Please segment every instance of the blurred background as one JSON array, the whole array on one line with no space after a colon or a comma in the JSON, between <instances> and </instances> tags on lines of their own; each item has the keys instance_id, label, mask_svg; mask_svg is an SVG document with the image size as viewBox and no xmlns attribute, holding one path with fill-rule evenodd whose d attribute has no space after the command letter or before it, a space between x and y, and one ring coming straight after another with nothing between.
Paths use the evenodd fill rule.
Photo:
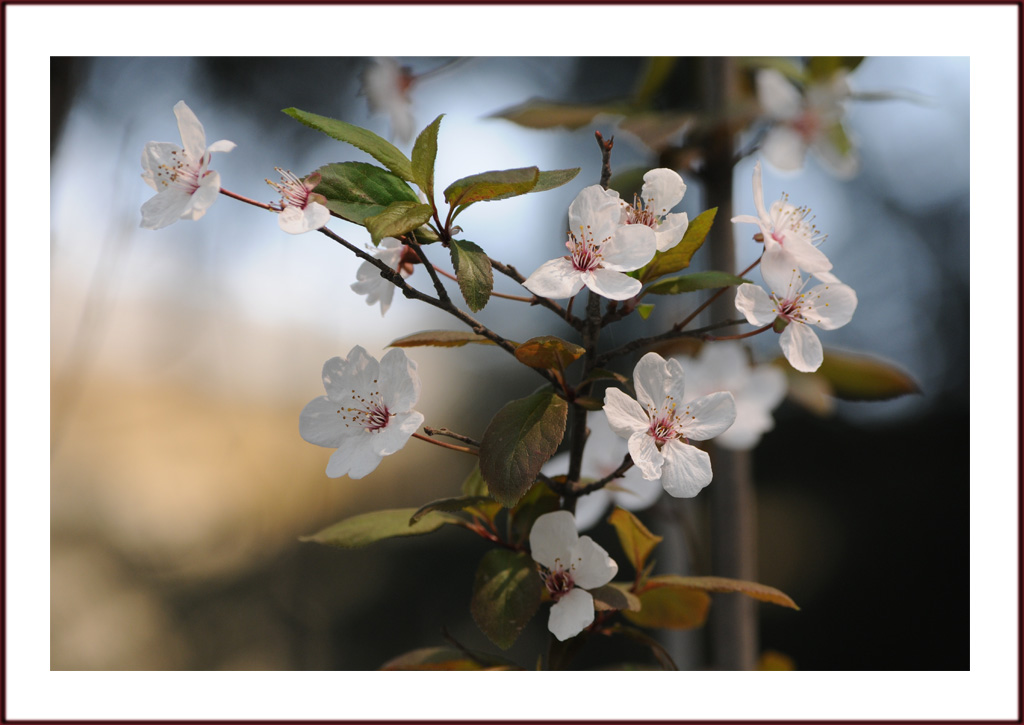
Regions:
<instances>
[{"instance_id":1,"label":"blurred background","mask_svg":"<svg viewBox=\"0 0 1024 725\"><path fill-rule=\"evenodd\" d=\"M426 329L459 329L455 320L398 296L386 317L350 290L359 260L319 234L287 236L268 213L221 197L199 222L182 221L159 231L139 229L139 208L153 193L140 179L139 155L146 141L181 142L171 107L184 99L205 126L207 141L234 140L237 149L213 158L225 189L262 201L274 201L275 165L303 175L325 163L369 157L289 119L279 110L292 106L364 126L411 150L386 113L374 113L359 90L366 58L53 58L51 62L51 668L56 670L215 669L372 669L413 648L447 644L444 633L470 648L497 652L470 620L468 606L474 571L487 546L461 529L349 551L298 542L298 537L365 510L413 506L456 493L474 461L413 440L364 480L329 479L323 474L330 451L307 444L298 435L298 414L322 389L323 362L360 344L378 358L395 338ZM968 450L955 435L968 419L969 249L969 59L870 57L849 74L849 86L866 98L848 101L843 123L860 156L860 173L841 181L812 156L798 174L764 167L768 203L783 193L812 208L839 277L856 289L861 303L850 325L821 335L825 347L866 353L888 360L913 377L922 393L885 402L785 401L754 457L759 523L759 581L784 590L802 607L800 613L761 605L761 645L807 670L968 670ZM566 209L580 189L601 177L593 130L616 138L611 166L618 172L650 168L689 131L684 118L655 134L603 112L578 128L529 129L494 115L534 98L602 106L635 93L649 66L645 58L401 58L415 79L408 94L416 132L442 113L437 170L438 188L473 172L536 165L546 170L581 166L578 179L556 190L472 207L459 218L466 237L526 274L563 249ZM413 349L424 387L418 408L431 426L446 426L477 438L503 402L532 392L537 378L493 348ZM479 318L509 339L568 332L549 312L493 298ZM658 111L696 110L702 93L694 59L677 59L651 102ZM604 338L610 346L650 333L693 306L689 300L660 301L651 320L620 323ZM701 528L705 503L664 500L640 516L658 531L685 517ZM583 650L582 667L628 661L653 666L649 652L597 641ZM734 211L750 214L753 156L736 165ZM509 654L527 666L546 634L539 615ZM674 643L683 665L702 666L703 631ZM700 182L683 171L689 189L680 208L694 216L704 209ZM737 257L744 267L759 253L747 228L736 229ZM777 340L766 334L750 341L759 361L778 356ZM364 229L337 220L331 228L358 245L370 243ZM618 544L604 523L592 533L616 557ZM425 289L430 283L420 269L410 280ZM495 289L516 293L507 279Z\"/></svg>"}]
</instances>

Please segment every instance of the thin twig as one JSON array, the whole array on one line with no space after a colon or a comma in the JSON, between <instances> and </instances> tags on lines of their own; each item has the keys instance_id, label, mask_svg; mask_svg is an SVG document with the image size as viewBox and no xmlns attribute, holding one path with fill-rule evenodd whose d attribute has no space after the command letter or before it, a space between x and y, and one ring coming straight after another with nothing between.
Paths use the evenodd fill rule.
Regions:
<instances>
[{"instance_id":1,"label":"thin twig","mask_svg":"<svg viewBox=\"0 0 1024 725\"><path fill-rule=\"evenodd\" d=\"M569 309L563 309L558 303L546 298L535 295L532 299L533 302L552 310L568 323L576 329L582 329L583 322L571 315L571 300ZM526 278L511 265L507 265L490 257L489 260L493 268L521 285L526 281Z\"/></svg>"},{"instance_id":2,"label":"thin twig","mask_svg":"<svg viewBox=\"0 0 1024 725\"><path fill-rule=\"evenodd\" d=\"M610 156L614 141L614 136L605 142L602 135L599 131L595 131L595 137L602 153L602 171L600 185L607 190L611 175Z\"/></svg>"},{"instance_id":3,"label":"thin twig","mask_svg":"<svg viewBox=\"0 0 1024 725\"><path fill-rule=\"evenodd\" d=\"M431 278L440 301L451 304L450 298L447 291L437 275L436 268L429 261L426 257L421 246L415 238L413 233L408 236L408 244L418 256L420 260L427 269L428 274Z\"/></svg>"},{"instance_id":4,"label":"thin twig","mask_svg":"<svg viewBox=\"0 0 1024 725\"><path fill-rule=\"evenodd\" d=\"M535 297L527 297L511 295L492 291L490 296L511 300L524 302L532 304L536 302L537 298ZM458 282L458 277L439 267L433 266L437 273L449 279Z\"/></svg>"},{"instance_id":5,"label":"thin twig","mask_svg":"<svg viewBox=\"0 0 1024 725\"><path fill-rule=\"evenodd\" d=\"M711 296L702 304L683 320L673 326L673 330L681 330L718 299L723 294L731 287L722 287ZM752 270L761 262L761 256L757 260L736 276L741 278Z\"/></svg>"},{"instance_id":6,"label":"thin twig","mask_svg":"<svg viewBox=\"0 0 1024 725\"><path fill-rule=\"evenodd\" d=\"M276 212L281 211L274 206L270 204L256 201L240 195L223 188L221 188L220 193L226 196L263 209Z\"/></svg>"},{"instance_id":7,"label":"thin twig","mask_svg":"<svg viewBox=\"0 0 1024 725\"><path fill-rule=\"evenodd\" d=\"M741 334L722 336L706 335L702 338L706 341L736 340L751 337L764 332L774 327L774 322L754 330Z\"/></svg>"},{"instance_id":8,"label":"thin twig","mask_svg":"<svg viewBox=\"0 0 1024 725\"><path fill-rule=\"evenodd\" d=\"M479 451L463 446L458 446L433 439L418 433L413 433L412 437L428 442L441 447L462 452L476 456L479 456Z\"/></svg>"},{"instance_id":9,"label":"thin twig","mask_svg":"<svg viewBox=\"0 0 1024 725\"><path fill-rule=\"evenodd\" d=\"M623 476L634 464L630 454L627 453L619 467L615 471L601 479L576 489L574 489L574 493L577 497L586 495L602 488L611 482Z\"/></svg>"},{"instance_id":10,"label":"thin twig","mask_svg":"<svg viewBox=\"0 0 1024 725\"><path fill-rule=\"evenodd\" d=\"M436 428L429 426L423 426L424 432L429 436L439 435L449 437L479 448L481 443L467 436L453 432L446 428Z\"/></svg>"}]
</instances>

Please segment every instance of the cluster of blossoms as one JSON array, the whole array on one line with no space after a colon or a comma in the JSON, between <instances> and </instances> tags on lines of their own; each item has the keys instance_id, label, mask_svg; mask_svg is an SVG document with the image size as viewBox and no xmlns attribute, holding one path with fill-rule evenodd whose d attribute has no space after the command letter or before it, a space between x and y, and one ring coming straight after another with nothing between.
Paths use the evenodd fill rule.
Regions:
<instances>
[{"instance_id":1,"label":"cluster of blossoms","mask_svg":"<svg viewBox=\"0 0 1024 725\"><path fill-rule=\"evenodd\" d=\"M664 491L673 497L693 498L713 480L710 454L693 444L717 437L724 448L751 449L773 425L771 412L785 394L785 377L776 367L752 367L743 347L735 342L705 345L696 359L646 353L633 368L633 397L613 386L604 391L603 409L590 416L590 436L577 485L600 479L610 485L579 497L578 518L566 510L538 516L529 534L530 553L553 604L547 626L560 641L577 635L595 622L594 590L609 584L619 568L600 545L577 532L594 525L610 502L635 511L652 505ZM640 193L630 204L598 184L584 188L569 207L568 254L544 263L521 283L536 296L551 299L572 298L584 288L613 302L640 298L643 282L631 274L681 242L689 225L687 214L673 212L687 190L681 176L668 168L648 171ZM755 216L739 215L732 222L756 224L765 247L760 264L768 290L752 284L739 285L735 304L751 324L775 327L785 356L797 371L816 371L823 359L821 345L811 326L832 330L849 322L857 303L855 292L832 275L832 264L817 246L824 240L807 208L792 205L785 196L766 209L759 163L753 177ZM309 402L300 414L299 433L309 443L333 449L325 471L329 477L363 478L417 434L425 419L415 408L421 392L416 365L402 349L391 349L379 361L358 345L345 358L335 357L323 364L324 394ZM184 101L174 107L184 147L151 141L142 153L143 178L158 194L142 206L142 227L157 229L181 219L199 219L222 191L219 174L209 168L211 153L234 149L234 143L220 140L207 148L204 129ZM386 314L396 287L426 255L410 240L386 236L358 268L352 289ZM282 196L277 204L254 204L277 213L280 229L293 235L321 229L332 219L327 198L315 192L322 179L318 172L303 178L279 168L280 182L268 181ZM543 476L557 476L568 467L568 452L544 463ZM365 82L402 86L391 75L379 82L370 73ZM395 67L378 63L372 73L394 73ZM804 292L812 275L821 283ZM383 266L399 274L382 277Z\"/></svg>"}]
</instances>

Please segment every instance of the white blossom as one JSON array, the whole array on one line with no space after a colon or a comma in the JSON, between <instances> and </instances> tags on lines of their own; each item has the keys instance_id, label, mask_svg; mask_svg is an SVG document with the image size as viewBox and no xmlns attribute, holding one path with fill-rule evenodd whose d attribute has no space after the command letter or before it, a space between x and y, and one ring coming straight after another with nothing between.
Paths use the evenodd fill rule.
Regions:
<instances>
[{"instance_id":1,"label":"white blossom","mask_svg":"<svg viewBox=\"0 0 1024 725\"><path fill-rule=\"evenodd\" d=\"M359 346L355 346L345 360L336 356L325 363L322 377L327 395L318 397L306 405L300 416L300 433L303 439L316 445L337 449L328 462L326 474L333 478L346 475L356 480L374 471L383 457L398 452L424 421L424 415L412 409L420 396L420 384L415 365L401 349L391 349L379 362Z\"/></svg>"},{"instance_id":2,"label":"white blossom","mask_svg":"<svg viewBox=\"0 0 1024 725\"><path fill-rule=\"evenodd\" d=\"M595 617L593 597L588 590L603 586L612 580L618 570L617 564L600 545L587 536L578 536L574 515L567 511L556 511L539 516L532 527L529 538L532 558L541 566L541 575L546 589L555 600L549 615L548 628L560 642L575 636L592 623Z\"/></svg>"},{"instance_id":3,"label":"white blossom","mask_svg":"<svg viewBox=\"0 0 1024 725\"><path fill-rule=\"evenodd\" d=\"M716 445L733 450L749 450L755 448L764 433L774 428L773 410L780 404L786 393L787 386L784 372L771 364L751 366L744 345L735 341L720 341L704 345L697 357L680 359L685 365L687 380L687 395L690 400L715 392L726 391L733 393L736 409L736 421L715 439Z\"/></svg>"},{"instance_id":4,"label":"white blossom","mask_svg":"<svg viewBox=\"0 0 1024 725\"><path fill-rule=\"evenodd\" d=\"M751 324L785 326L780 335L780 343L783 353L794 369L803 372L814 372L823 362L822 346L811 325L827 330L837 329L850 321L857 305L857 296L851 287L837 282L820 284L804 292L804 288L811 278L804 280L792 257L781 247L767 248L761 259L762 275L769 291L754 284L740 284L736 296L736 306Z\"/></svg>"},{"instance_id":5,"label":"white blossom","mask_svg":"<svg viewBox=\"0 0 1024 725\"><path fill-rule=\"evenodd\" d=\"M688 217L686 213L670 213L682 199L687 188L680 175L672 169L658 168L645 173L641 192L632 205L620 200L622 207L622 224L638 224L650 227L655 231L657 251L665 251L677 245L682 239L688 226ZM610 189L607 193L618 200L618 193Z\"/></svg>"},{"instance_id":6,"label":"white blossom","mask_svg":"<svg viewBox=\"0 0 1024 725\"><path fill-rule=\"evenodd\" d=\"M639 280L630 277L624 273L640 268L650 261L658 248L655 233L648 225L620 225L621 213L621 201L616 197L609 196L599 185L584 188L569 207L569 240L566 244L570 254L545 263L531 274L523 284L528 289L538 296L560 299L574 296L585 286L599 295L614 300L625 300L637 294L642 286Z\"/></svg>"},{"instance_id":7,"label":"white blossom","mask_svg":"<svg viewBox=\"0 0 1024 725\"><path fill-rule=\"evenodd\" d=\"M173 106L184 148L168 142L149 142L144 147L141 160L143 170L142 179L158 193L143 204L141 227L154 230L165 227L180 219L198 220L215 201L220 191L220 175L209 167L212 152L229 152L236 146L232 141L220 140L207 147L204 127L183 100Z\"/></svg>"},{"instance_id":8,"label":"white blossom","mask_svg":"<svg viewBox=\"0 0 1024 725\"><path fill-rule=\"evenodd\" d=\"M818 247L828 236L819 231L813 220L809 207L797 207L790 203L787 195L774 202L770 209L765 209L761 165L757 162L753 170L752 184L754 203L758 216L739 215L732 218L732 223L750 223L759 225L766 250L776 247L781 247L790 254L798 267L823 281L838 282L837 278L829 272L833 265Z\"/></svg>"},{"instance_id":9,"label":"white blossom","mask_svg":"<svg viewBox=\"0 0 1024 725\"><path fill-rule=\"evenodd\" d=\"M320 229L330 221L330 213L326 205L326 197L312 192L321 182L321 175L315 171L303 180L291 172L275 167L281 177L281 183L265 180L278 191L282 197L281 208L278 218L280 229L291 234L299 234Z\"/></svg>"},{"instance_id":10,"label":"white blossom","mask_svg":"<svg viewBox=\"0 0 1024 725\"><path fill-rule=\"evenodd\" d=\"M735 420L736 412L733 396L728 392L717 392L684 403L684 370L677 359L665 360L657 353L648 353L636 365L633 376L637 399L632 398L616 388L609 388L606 392L604 409L610 426L615 433L628 441L628 448L633 461L646 479L659 481L671 496L687 498L695 496L713 479L710 458L707 453L691 445L689 440L704 441L723 433Z\"/></svg>"},{"instance_id":11,"label":"white blossom","mask_svg":"<svg viewBox=\"0 0 1024 725\"><path fill-rule=\"evenodd\" d=\"M855 174L859 165L857 156L841 126L843 103L851 94L845 69L822 81L811 81L801 90L776 69L762 69L756 75L755 82L758 101L773 124L761 144L761 151L770 164L783 171L794 171L802 168L808 150L812 150L829 170L841 178L848 178Z\"/></svg>"},{"instance_id":12,"label":"white blossom","mask_svg":"<svg viewBox=\"0 0 1024 725\"><path fill-rule=\"evenodd\" d=\"M361 91L367 98L371 113L386 113L390 121L392 137L402 143L408 143L412 140L415 127L415 122L409 93L415 78L409 68L401 66L394 57L378 57L372 59L363 72Z\"/></svg>"},{"instance_id":13,"label":"white blossom","mask_svg":"<svg viewBox=\"0 0 1024 725\"><path fill-rule=\"evenodd\" d=\"M646 480L636 467L627 470L621 478L615 479L606 486L579 497L576 504L575 515L578 529L583 532L598 523L607 509L612 504L633 511L640 511L654 505L664 490L658 481ZM582 462L580 474L583 479L597 480L611 474L619 467L628 451L626 442L612 431L602 410L588 413L587 422L589 432ZM568 470L570 453L564 452L554 456L542 467L541 472L549 476L564 475Z\"/></svg>"},{"instance_id":14,"label":"white blossom","mask_svg":"<svg viewBox=\"0 0 1024 725\"><path fill-rule=\"evenodd\" d=\"M366 303L371 306L379 302L382 316L386 313L392 302L396 287L393 283L381 276L381 269L365 260L356 271L357 281L351 285L351 289L361 295L366 295ZM393 237L385 237L377 248L372 251L372 255L399 273L403 278L412 275L412 265L403 260L409 248L398 239Z\"/></svg>"}]
</instances>

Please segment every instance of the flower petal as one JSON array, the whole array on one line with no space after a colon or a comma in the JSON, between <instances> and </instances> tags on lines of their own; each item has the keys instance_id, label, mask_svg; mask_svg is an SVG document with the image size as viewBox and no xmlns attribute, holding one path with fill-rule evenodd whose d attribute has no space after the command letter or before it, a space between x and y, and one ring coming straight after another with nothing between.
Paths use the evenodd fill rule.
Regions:
<instances>
[{"instance_id":1,"label":"flower petal","mask_svg":"<svg viewBox=\"0 0 1024 725\"><path fill-rule=\"evenodd\" d=\"M534 523L529 536L531 555L534 560L549 569L556 570L561 566L568 569L570 562L570 554L579 539L573 514L567 511L556 511L539 516Z\"/></svg>"},{"instance_id":2,"label":"flower petal","mask_svg":"<svg viewBox=\"0 0 1024 725\"><path fill-rule=\"evenodd\" d=\"M758 71L755 78L756 91L758 100L767 115L778 120L789 120L798 115L802 107L802 97L798 89L778 70L771 68L767 68Z\"/></svg>"},{"instance_id":3,"label":"flower petal","mask_svg":"<svg viewBox=\"0 0 1024 725\"><path fill-rule=\"evenodd\" d=\"M690 498L695 496L712 481L712 472L710 458L706 452L677 440L670 440L663 445L664 464L662 468L661 483L667 493L678 498Z\"/></svg>"},{"instance_id":4,"label":"flower petal","mask_svg":"<svg viewBox=\"0 0 1024 725\"><path fill-rule=\"evenodd\" d=\"M799 271L799 266L794 257L780 245L766 243L766 248L761 260L762 277L772 294L779 300L793 300L803 284L803 279Z\"/></svg>"},{"instance_id":5,"label":"flower petal","mask_svg":"<svg viewBox=\"0 0 1024 725\"><path fill-rule=\"evenodd\" d=\"M602 264L605 268L617 271L631 271L642 267L652 259L657 249L657 237L653 229L644 225L633 224L618 227L614 234L601 248Z\"/></svg>"},{"instance_id":6,"label":"flower petal","mask_svg":"<svg viewBox=\"0 0 1024 725\"><path fill-rule=\"evenodd\" d=\"M197 161L206 153L205 130L194 113L183 100L175 104L173 109L176 117L184 148L187 154Z\"/></svg>"},{"instance_id":7,"label":"flower petal","mask_svg":"<svg viewBox=\"0 0 1024 725\"><path fill-rule=\"evenodd\" d=\"M226 140L218 140L211 145L206 149L208 153L219 152L229 152L237 147L234 142Z\"/></svg>"},{"instance_id":8,"label":"flower petal","mask_svg":"<svg viewBox=\"0 0 1024 725\"><path fill-rule=\"evenodd\" d=\"M384 456L393 454L402 448L408 441L412 434L416 432L425 420L423 414L415 411L394 414L386 427L377 431L373 436L373 448L376 454Z\"/></svg>"},{"instance_id":9,"label":"flower petal","mask_svg":"<svg viewBox=\"0 0 1024 725\"><path fill-rule=\"evenodd\" d=\"M686 438L701 441L717 436L729 428L736 419L736 406L732 392L715 392L692 401L687 404L682 423L679 429Z\"/></svg>"},{"instance_id":10,"label":"flower petal","mask_svg":"<svg viewBox=\"0 0 1024 725\"><path fill-rule=\"evenodd\" d=\"M577 526L580 531L586 530L599 523L612 500L610 492L603 488L577 498L575 513ZM657 490L661 490L659 485Z\"/></svg>"},{"instance_id":11,"label":"flower petal","mask_svg":"<svg viewBox=\"0 0 1024 725\"><path fill-rule=\"evenodd\" d=\"M588 288L603 297L613 300L625 300L631 298L639 292L642 286L640 281L621 272L608 269L597 269L582 275L582 279Z\"/></svg>"},{"instance_id":12,"label":"flower petal","mask_svg":"<svg viewBox=\"0 0 1024 725\"><path fill-rule=\"evenodd\" d=\"M358 435L349 436L342 439L338 449L330 458L326 470L326 476L336 478L346 475L350 478L357 479L364 477L376 469L382 459L373 449L371 439L375 435L364 430Z\"/></svg>"},{"instance_id":13,"label":"flower petal","mask_svg":"<svg viewBox=\"0 0 1024 725\"><path fill-rule=\"evenodd\" d=\"M660 218L666 216L682 199L686 190L686 186L680 175L673 170L666 168L657 168L649 171L643 175L644 183L641 192L641 197L645 204L645 209L654 213Z\"/></svg>"},{"instance_id":14,"label":"flower petal","mask_svg":"<svg viewBox=\"0 0 1024 725\"><path fill-rule=\"evenodd\" d=\"M784 355L794 369L803 372L815 372L823 361L823 353L820 341L810 325L797 322L791 322L780 335L780 345Z\"/></svg>"},{"instance_id":15,"label":"flower petal","mask_svg":"<svg viewBox=\"0 0 1024 725\"><path fill-rule=\"evenodd\" d=\"M656 231L657 251L665 251L674 247L682 240L688 227L688 217L686 213L668 214L658 227Z\"/></svg>"},{"instance_id":16,"label":"flower petal","mask_svg":"<svg viewBox=\"0 0 1024 725\"><path fill-rule=\"evenodd\" d=\"M825 254L808 239L802 236L789 234L781 245L782 249L791 255L799 269L809 272L826 272L832 268L832 264ZM770 236L766 236L766 250L779 243Z\"/></svg>"},{"instance_id":17,"label":"flower petal","mask_svg":"<svg viewBox=\"0 0 1024 725\"><path fill-rule=\"evenodd\" d=\"M607 551L588 536L581 536L573 549L570 557L573 570L573 579L576 586L586 589L591 589L605 585L613 579L618 570L617 563L608 555Z\"/></svg>"},{"instance_id":18,"label":"flower petal","mask_svg":"<svg viewBox=\"0 0 1024 725\"><path fill-rule=\"evenodd\" d=\"M420 393L420 381L418 376L416 363L408 357L402 348L392 348L383 357L380 362L379 383L385 404L391 412L405 412L411 410L418 400Z\"/></svg>"},{"instance_id":19,"label":"flower petal","mask_svg":"<svg viewBox=\"0 0 1024 725\"><path fill-rule=\"evenodd\" d=\"M635 400L616 388L608 388L605 394L604 411L608 424L614 433L622 438L628 439L632 434L647 431L650 424L650 419L642 406Z\"/></svg>"},{"instance_id":20,"label":"flower petal","mask_svg":"<svg viewBox=\"0 0 1024 725\"><path fill-rule=\"evenodd\" d=\"M169 186L145 202L141 208L142 219L139 225L143 228L155 230L165 227L179 220L189 202L191 196L187 191Z\"/></svg>"},{"instance_id":21,"label":"flower petal","mask_svg":"<svg viewBox=\"0 0 1024 725\"><path fill-rule=\"evenodd\" d=\"M628 446L631 457L635 465L641 472L644 478L651 480L655 480L661 477L664 458L662 452L658 448L653 438L647 431L632 434L628 441Z\"/></svg>"},{"instance_id":22,"label":"flower petal","mask_svg":"<svg viewBox=\"0 0 1024 725\"><path fill-rule=\"evenodd\" d=\"M637 398L641 405L648 409L659 410L665 399L665 393L668 386L669 371L666 361L656 353L651 352L644 355L634 368L633 377Z\"/></svg>"},{"instance_id":23,"label":"flower petal","mask_svg":"<svg viewBox=\"0 0 1024 725\"><path fill-rule=\"evenodd\" d=\"M851 320L858 301L855 291L847 285L839 283L817 285L806 293L805 303L801 306L801 312L807 321L827 330L836 329L845 325Z\"/></svg>"},{"instance_id":24,"label":"flower petal","mask_svg":"<svg viewBox=\"0 0 1024 725\"><path fill-rule=\"evenodd\" d=\"M621 490L610 490L612 500L617 506L632 511L642 511L655 504L662 494L663 489L659 481L644 478L639 470L631 468L622 478L613 483ZM577 515L579 518L579 510L577 506ZM584 499L580 498L578 504Z\"/></svg>"},{"instance_id":25,"label":"flower petal","mask_svg":"<svg viewBox=\"0 0 1024 725\"><path fill-rule=\"evenodd\" d=\"M210 171L204 176L196 190L192 192L182 214L182 218L194 221L200 219L218 198L220 190L220 177L218 172Z\"/></svg>"},{"instance_id":26,"label":"flower petal","mask_svg":"<svg viewBox=\"0 0 1024 725\"><path fill-rule=\"evenodd\" d=\"M580 588L574 588L566 594L552 606L549 616L548 629L560 642L575 636L581 632L593 622L595 617L593 599L590 593Z\"/></svg>"},{"instance_id":27,"label":"flower petal","mask_svg":"<svg viewBox=\"0 0 1024 725\"><path fill-rule=\"evenodd\" d=\"M764 206L763 195L762 172L760 161L758 161L754 167L752 178L752 186L755 208L757 212L760 223L769 223L770 219Z\"/></svg>"},{"instance_id":28,"label":"flower petal","mask_svg":"<svg viewBox=\"0 0 1024 725\"><path fill-rule=\"evenodd\" d=\"M753 325L765 325L771 323L777 317L775 305L765 290L756 284L749 283L739 285L737 289L735 303L737 310L743 313L749 323Z\"/></svg>"},{"instance_id":29,"label":"flower petal","mask_svg":"<svg viewBox=\"0 0 1024 725\"><path fill-rule=\"evenodd\" d=\"M321 396L311 401L305 406L300 415L299 430L301 437L307 442L324 447L337 448L345 436L352 434L345 427L344 422L338 412L338 405L325 396Z\"/></svg>"},{"instance_id":30,"label":"flower petal","mask_svg":"<svg viewBox=\"0 0 1024 725\"><path fill-rule=\"evenodd\" d=\"M584 187L570 205L568 213L570 230L579 240L585 236L592 237L599 243L612 236L618 227L621 216L620 201L609 196L600 185Z\"/></svg>"},{"instance_id":31,"label":"flower petal","mask_svg":"<svg viewBox=\"0 0 1024 725\"><path fill-rule=\"evenodd\" d=\"M544 263L523 282L523 286L538 296L554 299L562 299L571 297L578 293L584 285L582 274L574 268L571 262L564 258L558 258Z\"/></svg>"},{"instance_id":32,"label":"flower petal","mask_svg":"<svg viewBox=\"0 0 1024 725\"><path fill-rule=\"evenodd\" d=\"M762 143L761 152L766 160L773 166L782 171L797 171L803 167L807 148L803 138L797 131L788 126L774 126L766 135Z\"/></svg>"}]
</instances>

